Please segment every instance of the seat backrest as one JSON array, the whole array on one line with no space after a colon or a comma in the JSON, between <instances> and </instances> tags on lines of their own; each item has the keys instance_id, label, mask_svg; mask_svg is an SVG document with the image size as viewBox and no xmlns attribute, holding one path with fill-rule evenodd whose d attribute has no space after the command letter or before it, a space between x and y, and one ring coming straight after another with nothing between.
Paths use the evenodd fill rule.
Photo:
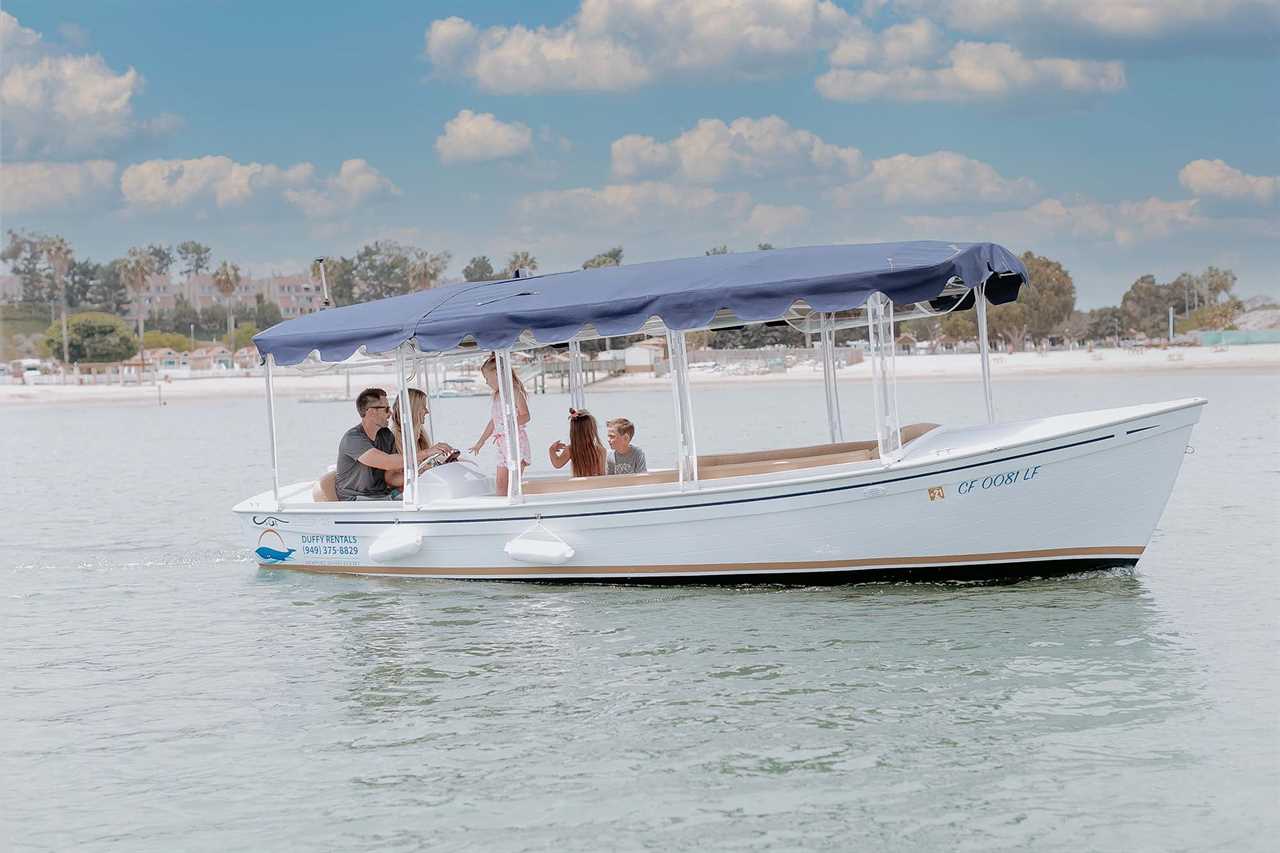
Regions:
<instances>
[{"instance_id":1,"label":"seat backrest","mask_svg":"<svg viewBox=\"0 0 1280 853\"><path fill-rule=\"evenodd\" d=\"M336 490L336 474L332 471L324 473L313 485L312 492L313 502L336 502L339 500Z\"/></svg>"},{"instance_id":2,"label":"seat backrest","mask_svg":"<svg viewBox=\"0 0 1280 853\"><path fill-rule=\"evenodd\" d=\"M707 466L699 465L699 480L709 480L729 477L748 476L867 461L873 458L870 450L861 449L838 453L821 454L796 458L772 459Z\"/></svg>"},{"instance_id":3,"label":"seat backrest","mask_svg":"<svg viewBox=\"0 0 1280 853\"><path fill-rule=\"evenodd\" d=\"M677 471L668 469L629 474L621 474L589 477L532 479L523 481L522 489L525 494L544 494L580 491L608 488L669 483L677 482Z\"/></svg>"},{"instance_id":4,"label":"seat backrest","mask_svg":"<svg viewBox=\"0 0 1280 853\"><path fill-rule=\"evenodd\" d=\"M758 451L699 455L698 460L699 469L706 467L733 464L802 458L821 455L838 454L872 449L876 445L876 441L860 441L836 443Z\"/></svg>"}]
</instances>

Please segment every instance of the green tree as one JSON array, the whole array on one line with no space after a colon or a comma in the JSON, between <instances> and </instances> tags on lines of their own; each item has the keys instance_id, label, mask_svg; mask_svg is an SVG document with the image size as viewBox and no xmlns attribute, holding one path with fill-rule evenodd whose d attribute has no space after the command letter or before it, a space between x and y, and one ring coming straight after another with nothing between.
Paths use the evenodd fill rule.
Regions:
<instances>
[{"instance_id":1,"label":"green tree","mask_svg":"<svg viewBox=\"0 0 1280 853\"><path fill-rule=\"evenodd\" d=\"M123 361L138 352L139 339L130 331L127 321L114 315L98 312L87 312L71 315L68 319L67 351L71 363L106 363ZM44 343L52 353L63 349L61 324L56 323L51 325L46 333Z\"/></svg>"},{"instance_id":2,"label":"green tree","mask_svg":"<svg viewBox=\"0 0 1280 853\"><path fill-rule=\"evenodd\" d=\"M1005 346L1012 346L1019 350L1023 349L1030 325L1026 306L1021 300L989 307L987 313L989 337L998 340ZM1024 292L1030 287L1023 287Z\"/></svg>"},{"instance_id":3,"label":"green tree","mask_svg":"<svg viewBox=\"0 0 1280 853\"><path fill-rule=\"evenodd\" d=\"M463 278L469 282L481 282L494 280L498 278L488 256L476 256L463 268Z\"/></svg>"},{"instance_id":4,"label":"green tree","mask_svg":"<svg viewBox=\"0 0 1280 853\"><path fill-rule=\"evenodd\" d=\"M1163 285L1156 282L1154 276L1148 274L1137 279L1122 298L1120 306L1124 313L1129 327L1150 337L1163 337L1167 330L1169 308L1173 307L1175 311L1184 304L1183 294L1170 285Z\"/></svg>"},{"instance_id":5,"label":"green tree","mask_svg":"<svg viewBox=\"0 0 1280 853\"><path fill-rule=\"evenodd\" d=\"M503 273L503 278L511 278L515 276L518 270L522 270L528 273L535 272L538 268L538 263L535 257L530 253L526 251L519 251L511 253Z\"/></svg>"},{"instance_id":6,"label":"green tree","mask_svg":"<svg viewBox=\"0 0 1280 853\"><path fill-rule=\"evenodd\" d=\"M245 323L236 327L234 332L224 337L223 342L232 353L252 343L252 339L258 332L257 327L252 323Z\"/></svg>"},{"instance_id":7,"label":"green tree","mask_svg":"<svg viewBox=\"0 0 1280 853\"><path fill-rule=\"evenodd\" d=\"M766 242L762 243L757 243L757 251L766 251L773 250L776 248L773 244Z\"/></svg>"},{"instance_id":8,"label":"green tree","mask_svg":"<svg viewBox=\"0 0 1280 853\"><path fill-rule=\"evenodd\" d=\"M211 248L195 241L185 241L176 247L177 256L182 261L182 273L188 279L201 274L210 268L211 258Z\"/></svg>"},{"instance_id":9,"label":"green tree","mask_svg":"<svg viewBox=\"0 0 1280 853\"><path fill-rule=\"evenodd\" d=\"M954 340L964 341L975 340L977 336L977 327L973 311L954 311L943 316L940 321L940 330L942 334Z\"/></svg>"},{"instance_id":10,"label":"green tree","mask_svg":"<svg viewBox=\"0 0 1280 853\"><path fill-rule=\"evenodd\" d=\"M98 309L121 316L125 316L132 298L124 279L125 261L121 258L105 264L94 265L93 277L88 286L86 301Z\"/></svg>"},{"instance_id":11,"label":"green tree","mask_svg":"<svg viewBox=\"0 0 1280 853\"><path fill-rule=\"evenodd\" d=\"M354 274L354 260L347 258L340 257L323 259L324 278L321 277L321 261L313 262L311 266L311 276L314 283L320 287L327 281L329 297L333 305L340 306L352 304L355 300L356 284Z\"/></svg>"},{"instance_id":12,"label":"green tree","mask_svg":"<svg viewBox=\"0 0 1280 853\"><path fill-rule=\"evenodd\" d=\"M228 312L222 303L215 303L200 311L200 322L197 326L197 335L204 340L217 340L223 336L228 325Z\"/></svg>"},{"instance_id":13,"label":"green tree","mask_svg":"<svg viewBox=\"0 0 1280 853\"><path fill-rule=\"evenodd\" d=\"M69 307L76 308L90 303L90 293L97 278L101 273L100 265L90 260L80 260L73 263L67 278L67 298Z\"/></svg>"},{"instance_id":14,"label":"green tree","mask_svg":"<svg viewBox=\"0 0 1280 853\"><path fill-rule=\"evenodd\" d=\"M582 267L586 269L621 265L623 256L623 246L616 246L583 262Z\"/></svg>"},{"instance_id":15,"label":"green tree","mask_svg":"<svg viewBox=\"0 0 1280 853\"><path fill-rule=\"evenodd\" d=\"M705 251L705 256L724 255L729 253L726 243L713 247Z\"/></svg>"},{"instance_id":16,"label":"green tree","mask_svg":"<svg viewBox=\"0 0 1280 853\"><path fill-rule=\"evenodd\" d=\"M234 329L234 320L231 300L242 281L239 266L224 260L213 275L213 283L218 292L223 295L226 306L227 328L228 337L232 336Z\"/></svg>"},{"instance_id":17,"label":"green tree","mask_svg":"<svg viewBox=\"0 0 1280 853\"><path fill-rule=\"evenodd\" d=\"M140 343L145 333L145 319L148 312L146 297L150 277L154 271L154 260L146 249L135 247L129 250L127 257L119 262L121 277L133 298L137 320L137 339Z\"/></svg>"},{"instance_id":18,"label":"green tree","mask_svg":"<svg viewBox=\"0 0 1280 853\"><path fill-rule=\"evenodd\" d=\"M407 269L409 289L413 291L429 289L435 286L443 275L451 259L451 254L447 252L433 253L417 249L411 249Z\"/></svg>"},{"instance_id":19,"label":"green tree","mask_svg":"<svg viewBox=\"0 0 1280 853\"><path fill-rule=\"evenodd\" d=\"M151 256L153 264L153 273L167 278L175 260L173 251L167 246L160 244L151 244L146 247L147 253Z\"/></svg>"},{"instance_id":20,"label":"green tree","mask_svg":"<svg viewBox=\"0 0 1280 853\"><path fill-rule=\"evenodd\" d=\"M67 278L74 262L72 249L65 239L59 236L44 238L40 244L40 248L46 259L52 274L52 291L60 302L60 318L62 345L62 362L69 365L69 345L67 325Z\"/></svg>"},{"instance_id":21,"label":"green tree","mask_svg":"<svg viewBox=\"0 0 1280 853\"><path fill-rule=\"evenodd\" d=\"M1091 309L1086 316L1086 337L1090 340L1103 341L1124 337L1128 332L1128 319L1124 311L1114 305L1096 309Z\"/></svg>"},{"instance_id":22,"label":"green tree","mask_svg":"<svg viewBox=\"0 0 1280 853\"><path fill-rule=\"evenodd\" d=\"M143 349L169 348L179 352L189 352L192 348L191 338L186 335L175 332L152 329L146 332L143 339Z\"/></svg>"},{"instance_id":23,"label":"green tree","mask_svg":"<svg viewBox=\"0 0 1280 853\"><path fill-rule=\"evenodd\" d=\"M48 239L45 235L20 231L9 230L6 246L0 253L0 259L8 263L11 271L19 280L22 286L22 301L28 303L49 303L51 299L51 284L52 274L45 255L41 248L44 241Z\"/></svg>"},{"instance_id":24,"label":"green tree","mask_svg":"<svg viewBox=\"0 0 1280 853\"><path fill-rule=\"evenodd\" d=\"M283 318L279 306L275 303L268 300L259 292L255 297L255 307L253 319L253 325L258 329L267 329L281 322Z\"/></svg>"},{"instance_id":25,"label":"green tree","mask_svg":"<svg viewBox=\"0 0 1280 853\"><path fill-rule=\"evenodd\" d=\"M172 331L185 335L191 335L192 328L201 326L201 318L198 309L180 293L175 300L175 306L171 316Z\"/></svg>"},{"instance_id":26,"label":"green tree","mask_svg":"<svg viewBox=\"0 0 1280 853\"><path fill-rule=\"evenodd\" d=\"M1020 257L1029 274L1030 283L1020 289L1017 301L1025 307L1026 332L1038 343L1049 336L1071 315L1075 305L1075 287L1069 272L1058 262L1027 251Z\"/></svg>"}]
</instances>

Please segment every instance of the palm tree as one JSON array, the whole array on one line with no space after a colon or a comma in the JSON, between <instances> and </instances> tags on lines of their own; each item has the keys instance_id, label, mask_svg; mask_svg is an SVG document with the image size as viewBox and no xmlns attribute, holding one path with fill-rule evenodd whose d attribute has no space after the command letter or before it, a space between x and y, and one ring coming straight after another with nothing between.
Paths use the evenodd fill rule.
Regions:
<instances>
[{"instance_id":1,"label":"palm tree","mask_svg":"<svg viewBox=\"0 0 1280 853\"><path fill-rule=\"evenodd\" d=\"M139 345L141 349L145 322L146 306L144 297L147 291L150 276L154 273L154 259L145 248L134 247L130 249L126 258L120 261L122 278L126 286L133 296L138 324Z\"/></svg>"},{"instance_id":2,"label":"palm tree","mask_svg":"<svg viewBox=\"0 0 1280 853\"><path fill-rule=\"evenodd\" d=\"M407 274L411 291L430 289L435 286L447 267L451 256L449 252L434 254L424 251L415 251L408 261Z\"/></svg>"},{"instance_id":3,"label":"palm tree","mask_svg":"<svg viewBox=\"0 0 1280 853\"><path fill-rule=\"evenodd\" d=\"M61 316L61 328L64 370L69 363L69 345L67 319L66 277L74 262L73 251L65 239L58 236L43 239L40 248L52 270L54 286L60 298Z\"/></svg>"},{"instance_id":4,"label":"palm tree","mask_svg":"<svg viewBox=\"0 0 1280 853\"><path fill-rule=\"evenodd\" d=\"M213 281L216 288L226 299L226 309L228 329L227 333L229 350L234 344L234 320L231 299L241 282L241 275L238 265L233 264L223 261L213 276Z\"/></svg>"},{"instance_id":5,"label":"palm tree","mask_svg":"<svg viewBox=\"0 0 1280 853\"><path fill-rule=\"evenodd\" d=\"M535 257L526 251L513 252L508 261L505 271L506 278L513 277L519 269L527 272L535 272L538 268L538 263Z\"/></svg>"}]
</instances>

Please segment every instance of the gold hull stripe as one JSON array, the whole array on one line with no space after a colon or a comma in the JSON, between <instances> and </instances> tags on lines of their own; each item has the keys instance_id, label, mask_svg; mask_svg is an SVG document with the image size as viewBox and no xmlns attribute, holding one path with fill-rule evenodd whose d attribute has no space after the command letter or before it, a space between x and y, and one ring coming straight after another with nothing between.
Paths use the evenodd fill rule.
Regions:
<instances>
[{"instance_id":1,"label":"gold hull stripe","mask_svg":"<svg viewBox=\"0 0 1280 853\"><path fill-rule=\"evenodd\" d=\"M930 567L958 564L1001 563L1069 558L1140 557L1144 551L1143 546L1116 546L1112 547L1084 547L918 557L890 557L861 559L730 564L700 564L585 566L578 565L552 566L527 565L471 567L359 566L278 563L262 565L266 567L318 573L469 577L507 576L530 577L554 575L567 576L579 575L603 577L645 575L701 575L806 572L865 568Z\"/></svg>"}]
</instances>

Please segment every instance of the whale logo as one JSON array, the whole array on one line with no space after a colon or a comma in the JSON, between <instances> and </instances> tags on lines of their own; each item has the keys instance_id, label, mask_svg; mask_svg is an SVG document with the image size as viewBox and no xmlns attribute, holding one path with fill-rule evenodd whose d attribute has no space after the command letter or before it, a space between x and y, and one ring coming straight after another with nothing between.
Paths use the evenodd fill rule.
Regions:
<instances>
[{"instance_id":1,"label":"whale logo","mask_svg":"<svg viewBox=\"0 0 1280 853\"><path fill-rule=\"evenodd\" d=\"M287 548L282 538L278 532L272 529L267 529L260 534L257 547L254 552L261 562L265 564L273 564L289 561L297 549Z\"/></svg>"}]
</instances>

